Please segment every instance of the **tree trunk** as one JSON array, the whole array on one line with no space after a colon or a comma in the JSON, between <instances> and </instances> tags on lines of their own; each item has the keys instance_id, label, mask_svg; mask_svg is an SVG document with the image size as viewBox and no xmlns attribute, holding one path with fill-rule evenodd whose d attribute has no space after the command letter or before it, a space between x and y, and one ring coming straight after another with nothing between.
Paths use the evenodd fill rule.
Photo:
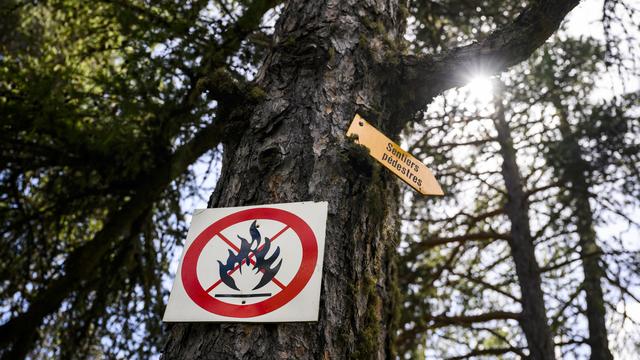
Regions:
<instances>
[{"instance_id":1,"label":"tree trunk","mask_svg":"<svg viewBox=\"0 0 640 360\"><path fill-rule=\"evenodd\" d=\"M556 155L562 157L563 169L559 169L561 173L561 177L570 194L568 198L576 220L576 231L579 238L580 253L584 275L583 286L586 297L586 314L589 330L589 342L592 360L610 360L614 358L609 350L605 317L606 313L601 280L603 276L603 270L600 264L601 250L597 244L593 220L594 215L589 200L589 186L587 180L589 173L589 164L584 160L580 146L575 137L567 120L567 115L560 101L554 101L554 105L557 109L560 121L559 129L562 137L562 153Z\"/></svg>"},{"instance_id":2,"label":"tree trunk","mask_svg":"<svg viewBox=\"0 0 640 360\"><path fill-rule=\"evenodd\" d=\"M395 138L399 129L384 128L397 108L387 96L391 74L379 65L386 51L401 39L403 26L398 1L354 1L332 0L325 2L299 0L287 2L276 28L275 43L256 79L266 94L266 99L253 113L248 127L236 142L225 144L223 172L209 205L215 207L300 201L329 201L319 321L310 323L248 324L175 324L170 326L170 338L164 350L164 359L299 359L392 358L395 305L394 255L399 235L397 212L398 184L387 171L372 162L345 134L356 111Z\"/></svg>"},{"instance_id":3,"label":"tree trunk","mask_svg":"<svg viewBox=\"0 0 640 360\"><path fill-rule=\"evenodd\" d=\"M548 323L541 284L540 270L535 257L535 249L531 235L528 213L529 207L516 160L516 155L510 129L505 117L501 94L501 86L496 86L496 113L494 122L498 135L498 140L503 161L502 166L502 173L507 191L508 198L505 208L508 217L511 223L511 236L510 245L521 292L522 314L519 320L527 341L531 359L538 359L543 360L554 359L554 348L553 337Z\"/></svg>"},{"instance_id":4,"label":"tree trunk","mask_svg":"<svg viewBox=\"0 0 640 360\"><path fill-rule=\"evenodd\" d=\"M573 173L573 185L570 190L575 201L575 211L577 232L579 237L580 252L584 275L583 285L586 296L586 316L588 320L589 334L589 344L591 348L591 360L610 360L614 358L609 350L605 318L606 312L601 281L603 270L600 265L600 258L601 250L596 242L596 235L593 225L593 213L589 202L588 187L583 176L578 173Z\"/></svg>"}]
</instances>

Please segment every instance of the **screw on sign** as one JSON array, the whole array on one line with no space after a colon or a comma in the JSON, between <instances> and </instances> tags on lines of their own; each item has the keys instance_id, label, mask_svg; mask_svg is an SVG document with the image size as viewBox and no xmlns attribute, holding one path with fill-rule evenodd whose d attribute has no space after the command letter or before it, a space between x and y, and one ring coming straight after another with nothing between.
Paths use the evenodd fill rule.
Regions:
<instances>
[{"instance_id":1,"label":"screw on sign","mask_svg":"<svg viewBox=\"0 0 640 360\"><path fill-rule=\"evenodd\" d=\"M206 209L195 214L187 238L186 249L180 264L163 321L227 321L260 322L317 321L327 210L327 202L305 202L236 208Z\"/></svg>"}]
</instances>

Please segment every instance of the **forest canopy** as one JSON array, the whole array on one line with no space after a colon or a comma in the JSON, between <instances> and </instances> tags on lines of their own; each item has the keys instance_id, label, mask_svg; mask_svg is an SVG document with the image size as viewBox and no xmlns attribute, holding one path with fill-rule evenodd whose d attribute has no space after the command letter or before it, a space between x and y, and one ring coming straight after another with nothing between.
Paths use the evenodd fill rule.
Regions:
<instances>
[{"instance_id":1,"label":"forest canopy","mask_svg":"<svg viewBox=\"0 0 640 360\"><path fill-rule=\"evenodd\" d=\"M286 2L266 0L147 1L137 0L55 0L37 1L1 0L0 7L0 356L4 358L158 358L170 334L161 320L193 210L205 207L218 181L224 157L230 155L225 143L236 141L249 126L249 115L264 99L275 97L258 86L273 51L296 45L274 35ZM598 352L604 358L630 358L640 351L640 88L640 7L631 0L586 0L569 14L559 30L528 56L529 44L518 44L507 72L487 57L469 65L440 69L431 81L447 75L446 85L431 88L427 78L412 78L403 85L409 102L424 102L420 112L400 115L408 118L398 142L432 169L445 192L445 197L423 197L404 184L397 195L399 223L394 263L399 281L392 349L397 358L526 357L533 349L530 315L546 324L555 354L562 358L581 358ZM381 67L426 56L455 59L484 41L491 42L496 31L514 26L530 17L538 1L412 0L402 7L404 34L399 42L389 37ZM293 62L303 67L331 61L335 51L318 60L312 50L292 54ZM377 173L371 159L362 156L352 170ZM534 281L540 289L533 300L522 294L521 286ZM385 24L364 20L365 28L385 34ZM360 46L375 49L376 43L360 37ZM365 116L376 117L376 109L363 109ZM527 312L542 305L543 315ZM535 275L521 270L533 266Z\"/></svg>"}]
</instances>

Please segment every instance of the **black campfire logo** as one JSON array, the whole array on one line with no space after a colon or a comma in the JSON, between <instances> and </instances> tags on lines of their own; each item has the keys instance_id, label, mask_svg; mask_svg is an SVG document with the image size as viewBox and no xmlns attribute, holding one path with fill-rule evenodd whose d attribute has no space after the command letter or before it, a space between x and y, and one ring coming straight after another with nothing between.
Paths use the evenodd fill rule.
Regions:
<instances>
[{"instance_id":1,"label":"black campfire logo","mask_svg":"<svg viewBox=\"0 0 640 360\"><path fill-rule=\"evenodd\" d=\"M261 288L270 282L278 272L282 264L282 258L274 267L273 265L278 259L281 250L277 246L271 257L266 257L271 247L271 240L265 236L263 245L261 247L261 235L258 229L257 221L254 220L250 227L249 231L251 236L250 242L239 235L237 235L241 242L240 251L235 255L233 251L229 250L229 255L225 264L218 260L221 281L232 289L240 291L234 280L228 273L237 267L241 275L243 264L250 265L252 261L252 256L255 256L255 262L252 269L257 273L258 271L263 273L262 277L258 283L253 289L254 290Z\"/></svg>"}]
</instances>

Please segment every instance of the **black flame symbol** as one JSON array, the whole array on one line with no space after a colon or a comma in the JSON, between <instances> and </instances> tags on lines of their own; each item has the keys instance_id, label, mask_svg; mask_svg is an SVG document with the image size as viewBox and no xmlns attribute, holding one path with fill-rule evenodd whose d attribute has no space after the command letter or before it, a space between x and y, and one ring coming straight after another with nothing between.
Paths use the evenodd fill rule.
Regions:
<instances>
[{"instance_id":1,"label":"black flame symbol","mask_svg":"<svg viewBox=\"0 0 640 360\"><path fill-rule=\"evenodd\" d=\"M278 257L281 249L278 246L271 257L265 258L269 251L271 244L270 239L266 237L263 247L260 250L261 236L258 230L257 221L254 220L249 229L252 240L250 242L238 235L237 235L241 242L240 251L236 255L229 249L229 255L225 264L219 261L220 277L223 283L235 290L239 290L236 285L234 279L227 273L234 269L236 265L240 265L239 270L242 274L242 261L250 265L250 258L251 254L255 255L256 260L253 269L264 273L260 281L252 290L255 290L264 286L272 280L279 270L282 263L282 258L275 267L271 267Z\"/></svg>"}]
</instances>

